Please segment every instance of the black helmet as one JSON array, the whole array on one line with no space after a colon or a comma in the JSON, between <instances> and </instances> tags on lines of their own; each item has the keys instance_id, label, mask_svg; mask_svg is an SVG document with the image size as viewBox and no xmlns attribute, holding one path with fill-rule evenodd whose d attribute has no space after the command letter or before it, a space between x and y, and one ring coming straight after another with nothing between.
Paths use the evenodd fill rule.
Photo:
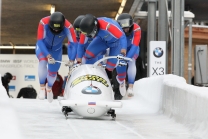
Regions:
<instances>
[{"instance_id":1,"label":"black helmet","mask_svg":"<svg viewBox=\"0 0 208 139\"><path fill-rule=\"evenodd\" d=\"M81 20L80 25L81 32L86 35L86 36L91 38L95 37L98 31L98 21L96 17L90 14L86 14L88 15L84 15L86 16Z\"/></svg>"},{"instance_id":2,"label":"black helmet","mask_svg":"<svg viewBox=\"0 0 208 139\"><path fill-rule=\"evenodd\" d=\"M49 23L50 28L53 34L58 34L63 30L65 23L65 19L64 15L60 12L53 12L55 13L51 14L50 18Z\"/></svg>"},{"instance_id":3,"label":"black helmet","mask_svg":"<svg viewBox=\"0 0 208 139\"><path fill-rule=\"evenodd\" d=\"M133 30L133 20L132 16L127 13L123 13L119 15L117 19L117 21L120 25L122 28L122 29L126 28L130 28L129 31L130 32L125 32L125 33L127 36L130 35Z\"/></svg>"},{"instance_id":4,"label":"black helmet","mask_svg":"<svg viewBox=\"0 0 208 139\"><path fill-rule=\"evenodd\" d=\"M86 16L83 15L79 15L74 21L73 26L75 30L76 36L78 39L80 36L81 31L80 28L80 24L81 20Z\"/></svg>"}]
</instances>

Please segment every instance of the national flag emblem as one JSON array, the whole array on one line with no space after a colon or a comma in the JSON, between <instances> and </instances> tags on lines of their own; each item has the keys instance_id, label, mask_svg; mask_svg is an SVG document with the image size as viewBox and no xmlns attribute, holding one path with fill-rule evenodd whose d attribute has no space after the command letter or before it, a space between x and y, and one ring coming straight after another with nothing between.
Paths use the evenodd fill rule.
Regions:
<instances>
[{"instance_id":1,"label":"national flag emblem","mask_svg":"<svg viewBox=\"0 0 208 139\"><path fill-rule=\"evenodd\" d=\"M88 105L96 105L96 102L88 102Z\"/></svg>"}]
</instances>

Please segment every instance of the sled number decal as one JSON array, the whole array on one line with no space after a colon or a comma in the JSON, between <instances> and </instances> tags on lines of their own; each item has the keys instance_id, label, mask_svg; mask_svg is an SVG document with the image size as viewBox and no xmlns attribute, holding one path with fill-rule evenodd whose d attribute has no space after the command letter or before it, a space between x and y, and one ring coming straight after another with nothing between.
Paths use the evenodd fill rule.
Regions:
<instances>
[{"instance_id":1,"label":"sled number decal","mask_svg":"<svg viewBox=\"0 0 208 139\"><path fill-rule=\"evenodd\" d=\"M77 78L72 82L70 87L73 87L81 82L86 81L94 81L99 82L106 86L106 87L110 87L109 86L106 80L103 78L99 76L95 75L85 75L81 76Z\"/></svg>"}]
</instances>

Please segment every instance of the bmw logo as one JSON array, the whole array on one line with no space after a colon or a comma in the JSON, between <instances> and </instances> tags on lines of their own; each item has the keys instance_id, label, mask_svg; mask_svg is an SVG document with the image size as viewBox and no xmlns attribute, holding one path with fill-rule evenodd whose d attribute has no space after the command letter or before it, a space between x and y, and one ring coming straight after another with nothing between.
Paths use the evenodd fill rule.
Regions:
<instances>
[{"instance_id":1,"label":"bmw logo","mask_svg":"<svg viewBox=\"0 0 208 139\"><path fill-rule=\"evenodd\" d=\"M101 90L98 88L94 86L88 86L82 89L82 91L83 94L93 94L98 95L96 94L101 94Z\"/></svg>"},{"instance_id":2,"label":"bmw logo","mask_svg":"<svg viewBox=\"0 0 208 139\"><path fill-rule=\"evenodd\" d=\"M158 47L153 50L153 55L158 58L162 57L163 53L164 53L162 48Z\"/></svg>"}]
</instances>

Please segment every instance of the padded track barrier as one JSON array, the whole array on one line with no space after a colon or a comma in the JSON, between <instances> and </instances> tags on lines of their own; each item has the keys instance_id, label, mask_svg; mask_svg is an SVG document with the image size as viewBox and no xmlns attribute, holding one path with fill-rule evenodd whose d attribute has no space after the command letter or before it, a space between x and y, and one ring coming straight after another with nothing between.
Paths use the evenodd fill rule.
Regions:
<instances>
[{"instance_id":1,"label":"padded track barrier","mask_svg":"<svg viewBox=\"0 0 208 139\"><path fill-rule=\"evenodd\" d=\"M155 110L155 112L161 113L175 120L175 121L184 125L191 131L198 136L201 136L203 139L208 137L208 87L200 87L187 84L185 79L181 77L174 75L169 74L169 75L156 76L142 79L138 81L136 81L134 86L134 90L137 90L136 94L145 99Z\"/></svg>"}]
</instances>

